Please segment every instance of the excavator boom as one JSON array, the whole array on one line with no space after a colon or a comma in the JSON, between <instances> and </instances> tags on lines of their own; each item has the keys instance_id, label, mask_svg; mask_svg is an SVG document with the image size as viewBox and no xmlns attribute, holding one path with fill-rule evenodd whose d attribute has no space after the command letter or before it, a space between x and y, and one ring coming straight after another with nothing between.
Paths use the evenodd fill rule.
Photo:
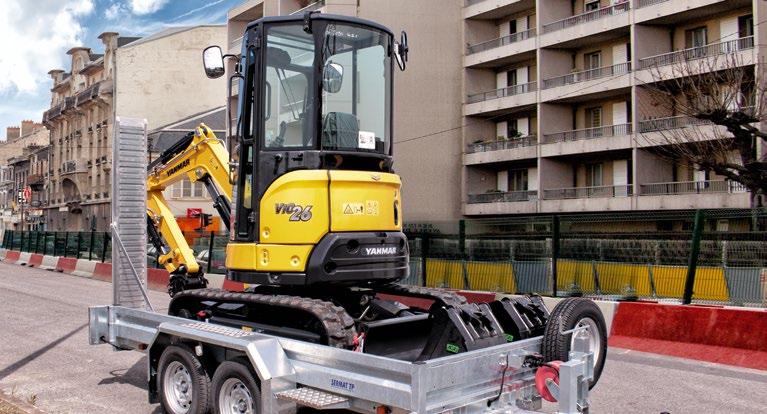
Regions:
<instances>
[{"instance_id":1,"label":"excavator boom","mask_svg":"<svg viewBox=\"0 0 767 414\"><path fill-rule=\"evenodd\" d=\"M163 194L167 187L186 178L193 182L202 182L213 200L213 204L224 222L228 227L231 214L231 203L232 185L229 178L228 153L224 145L205 124L201 124L196 129L165 151L148 167L147 188L147 222L149 239L159 253L158 261L172 276L168 291L172 296L181 290L192 287L204 287L206 283L199 265Z\"/></svg>"}]
</instances>

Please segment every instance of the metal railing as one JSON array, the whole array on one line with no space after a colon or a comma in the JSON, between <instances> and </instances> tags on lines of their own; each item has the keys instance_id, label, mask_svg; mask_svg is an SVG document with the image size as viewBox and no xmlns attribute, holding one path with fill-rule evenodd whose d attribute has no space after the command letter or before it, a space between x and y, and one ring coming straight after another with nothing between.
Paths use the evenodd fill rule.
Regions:
<instances>
[{"instance_id":1,"label":"metal railing","mask_svg":"<svg viewBox=\"0 0 767 414\"><path fill-rule=\"evenodd\" d=\"M578 15L573 16L557 21L543 25L543 32L548 33L560 30L582 24L601 19L610 16L621 14L630 10L630 2L627 0L626 1L596 10Z\"/></svg>"},{"instance_id":2,"label":"metal railing","mask_svg":"<svg viewBox=\"0 0 767 414\"><path fill-rule=\"evenodd\" d=\"M718 181L702 181L680 182L651 183L647 184L640 184L639 195L668 195L689 194L712 193L727 193L742 192L746 191L745 187L740 183L723 180Z\"/></svg>"},{"instance_id":3,"label":"metal railing","mask_svg":"<svg viewBox=\"0 0 767 414\"><path fill-rule=\"evenodd\" d=\"M653 56L639 60L639 66L643 69L654 67L671 65L691 60L717 56L730 53L751 49L754 47L754 40L753 36L749 36L729 41L711 44Z\"/></svg>"},{"instance_id":4,"label":"metal railing","mask_svg":"<svg viewBox=\"0 0 767 414\"><path fill-rule=\"evenodd\" d=\"M627 74L631 72L631 62L627 62L583 71L575 72L570 74L543 80L542 88L547 89L572 84L619 75Z\"/></svg>"},{"instance_id":5,"label":"metal railing","mask_svg":"<svg viewBox=\"0 0 767 414\"><path fill-rule=\"evenodd\" d=\"M626 124L612 125L578 130L568 131L552 134L548 134L544 135L543 143L552 143L574 141L617 136L630 135L632 132L632 124L628 123Z\"/></svg>"},{"instance_id":6,"label":"metal railing","mask_svg":"<svg viewBox=\"0 0 767 414\"><path fill-rule=\"evenodd\" d=\"M495 90L468 95L467 102L470 103L474 103L522 94L536 91L537 87L536 82L531 82L529 83L521 84L498 89Z\"/></svg>"},{"instance_id":7,"label":"metal railing","mask_svg":"<svg viewBox=\"0 0 767 414\"><path fill-rule=\"evenodd\" d=\"M535 28L519 32L480 43L467 46L467 53L468 55L492 49L511 44L532 38L536 36L536 30Z\"/></svg>"},{"instance_id":8,"label":"metal railing","mask_svg":"<svg viewBox=\"0 0 767 414\"><path fill-rule=\"evenodd\" d=\"M324 0L319 0L307 5L307 6L295 11L290 14L293 15L300 15L304 13L313 11L318 10L321 8L325 6L326 1Z\"/></svg>"},{"instance_id":9,"label":"metal railing","mask_svg":"<svg viewBox=\"0 0 767 414\"><path fill-rule=\"evenodd\" d=\"M102 82L98 82L85 89L76 95L75 100L75 106L79 106L99 96L99 91L101 83Z\"/></svg>"},{"instance_id":10,"label":"metal railing","mask_svg":"<svg viewBox=\"0 0 767 414\"><path fill-rule=\"evenodd\" d=\"M640 121L638 127L640 133L644 133L658 131L682 128L689 126L711 125L710 121L697 118L690 116L676 116L674 117L658 118Z\"/></svg>"},{"instance_id":11,"label":"metal railing","mask_svg":"<svg viewBox=\"0 0 767 414\"><path fill-rule=\"evenodd\" d=\"M670 1L671 0L635 0L635 1L636 8L642 8L657 4L658 4Z\"/></svg>"},{"instance_id":12,"label":"metal railing","mask_svg":"<svg viewBox=\"0 0 767 414\"><path fill-rule=\"evenodd\" d=\"M512 149L537 145L537 136L531 135L528 136L513 138L491 142L483 142L470 144L468 153L490 152L495 151Z\"/></svg>"},{"instance_id":13,"label":"metal railing","mask_svg":"<svg viewBox=\"0 0 767 414\"><path fill-rule=\"evenodd\" d=\"M492 203L505 202L520 202L533 201L537 199L538 194L538 190L530 190L528 191L493 192L478 194L469 194L467 202L470 204Z\"/></svg>"},{"instance_id":14,"label":"metal railing","mask_svg":"<svg viewBox=\"0 0 767 414\"><path fill-rule=\"evenodd\" d=\"M632 185L618 185L614 186L601 186L583 187L552 189L547 189L543 190L543 198L548 200L565 199L601 198L618 197L626 197L632 195Z\"/></svg>"}]
</instances>

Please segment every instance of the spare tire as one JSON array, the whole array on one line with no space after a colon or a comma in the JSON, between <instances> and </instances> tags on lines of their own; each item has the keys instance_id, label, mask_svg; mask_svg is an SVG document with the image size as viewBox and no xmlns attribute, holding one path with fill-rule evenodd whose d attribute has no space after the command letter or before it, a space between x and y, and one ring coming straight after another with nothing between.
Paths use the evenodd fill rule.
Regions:
<instances>
[{"instance_id":1,"label":"spare tire","mask_svg":"<svg viewBox=\"0 0 767 414\"><path fill-rule=\"evenodd\" d=\"M565 332L579 326L588 326L591 337L589 349L594 353L594 378L590 381L589 388L593 388L598 381L604 366L607 350L607 333L605 320L599 307L591 300L583 298L571 297L563 300L556 306L549 316L544 332L542 353L546 361L568 361L569 353L573 344L573 333L560 335L560 319Z\"/></svg>"}]
</instances>

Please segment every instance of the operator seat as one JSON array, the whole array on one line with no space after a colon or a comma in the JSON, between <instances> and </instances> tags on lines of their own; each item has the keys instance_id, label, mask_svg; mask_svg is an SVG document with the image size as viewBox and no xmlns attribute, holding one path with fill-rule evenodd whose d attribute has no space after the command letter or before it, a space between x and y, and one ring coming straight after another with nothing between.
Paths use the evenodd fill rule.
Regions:
<instances>
[{"instance_id":1,"label":"operator seat","mask_svg":"<svg viewBox=\"0 0 767 414\"><path fill-rule=\"evenodd\" d=\"M323 148L328 149L358 149L359 123L358 118L353 114L342 112L330 112L325 115L323 122L322 140Z\"/></svg>"}]
</instances>

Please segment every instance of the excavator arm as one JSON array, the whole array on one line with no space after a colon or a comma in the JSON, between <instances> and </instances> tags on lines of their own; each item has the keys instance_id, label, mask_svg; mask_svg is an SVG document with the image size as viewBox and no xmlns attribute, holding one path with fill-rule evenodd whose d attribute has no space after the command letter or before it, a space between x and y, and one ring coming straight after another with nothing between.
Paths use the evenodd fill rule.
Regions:
<instances>
[{"instance_id":1,"label":"excavator arm","mask_svg":"<svg viewBox=\"0 0 767 414\"><path fill-rule=\"evenodd\" d=\"M169 186L182 180L186 177L192 182L202 182L212 198L214 206L228 228L231 211L231 203L232 185L229 178L228 153L224 145L207 125L201 124L195 130L165 151L153 162L148 166L147 189L147 215L148 237L159 253L158 261L171 275L168 290L171 296L185 289L203 287L207 285L201 269L174 216L163 195L163 191Z\"/></svg>"}]
</instances>

